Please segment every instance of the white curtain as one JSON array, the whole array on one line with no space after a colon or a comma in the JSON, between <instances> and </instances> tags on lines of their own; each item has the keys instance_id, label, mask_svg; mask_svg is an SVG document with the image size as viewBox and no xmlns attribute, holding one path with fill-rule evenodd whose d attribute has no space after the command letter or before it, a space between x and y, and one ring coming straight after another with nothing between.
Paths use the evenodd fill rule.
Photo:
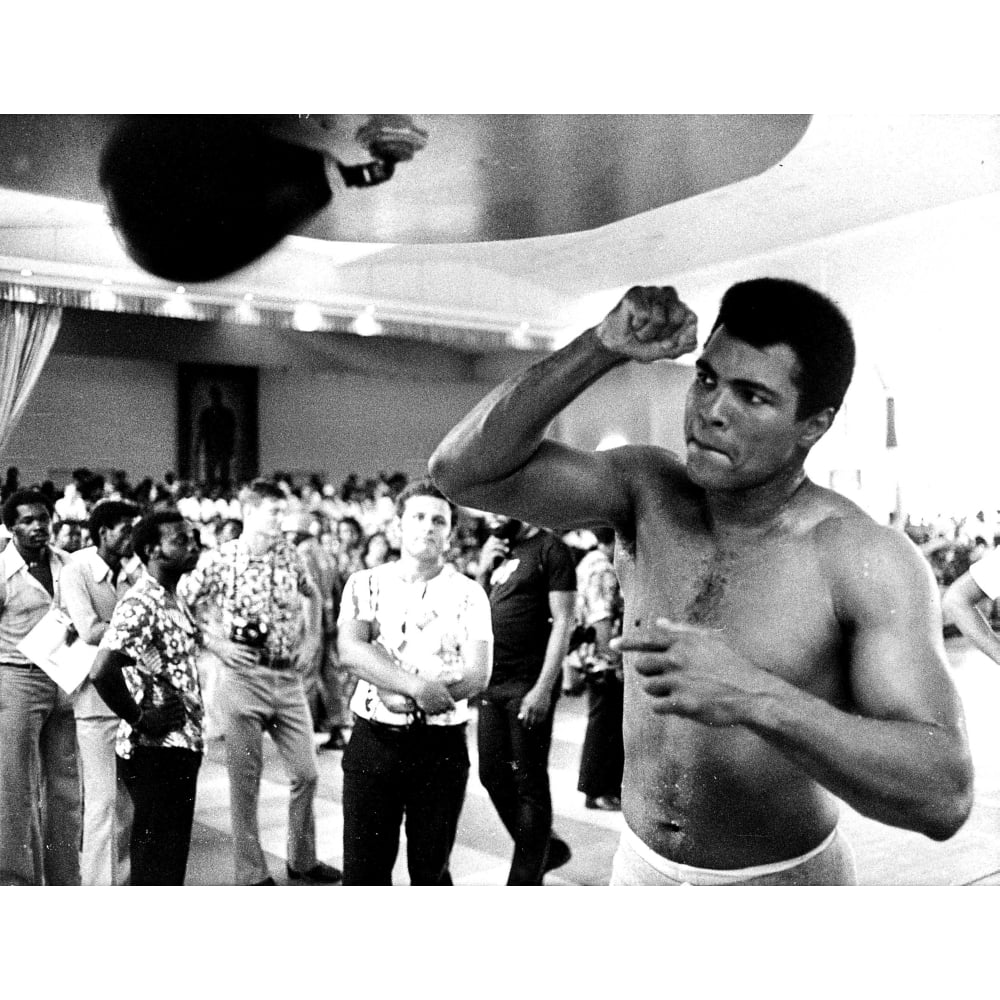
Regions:
<instances>
[{"instance_id":1,"label":"white curtain","mask_svg":"<svg viewBox=\"0 0 1000 1000\"><path fill-rule=\"evenodd\" d=\"M4 448L23 411L56 339L62 316L62 309L22 302L1 301L0 306L0 452Z\"/></svg>"}]
</instances>

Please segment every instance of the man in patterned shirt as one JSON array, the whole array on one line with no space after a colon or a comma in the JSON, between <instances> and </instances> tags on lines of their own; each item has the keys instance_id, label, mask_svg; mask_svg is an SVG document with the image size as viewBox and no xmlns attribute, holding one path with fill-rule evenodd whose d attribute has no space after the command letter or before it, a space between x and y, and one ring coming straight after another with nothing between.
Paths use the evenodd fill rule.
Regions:
<instances>
[{"instance_id":1,"label":"man in patterned shirt","mask_svg":"<svg viewBox=\"0 0 1000 1000\"><path fill-rule=\"evenodd\" d=\"M100 697L121 720L116 749L122 761L122 775L134 807L131 847L131 885L183 885L194 813L197 778L203 754L202 726L203 708L196 661L200 632L176 590L180 577L195 566L200 552L196 533L178 512L162 512L142 518L133 529L132 544L147 571L116 606L101 642L90 676Z\"/></svg>"},{"instance_id":2,"label":"man in patterned shirt","mask_svg":"<svg viewBox=\"0 0 1000 1000\"><path fill-rule=\"evenodd\" d=\"M271 482L256 479L242 495L244 534L206 554L181 587L186 599L212 617L204 623L209 647L223 662L218 691L226 749L237 884L274 885L259 839L258 801L263 765L263 731L267 731L273 739L291 780L286 869L290 879L330 885L341 881L341 871L317 860L314 809L318 772L311 719L302 678L322 651L322 600L299 554L280 534L287 505L285 494ZM305 626L302 630L303 604L305 608Z\"/></svg>"},{"instance_id":3,"label":"man in patterned shirt","mask_svg":"<svg viewBox=\"0 0 1000 1000\"><path fill-rule=\"evenodd\" d=\"M492 637L489 603L482 589L444 562L454 517L452 506L434 486L427 481L411 484L396 501L402 540L400 560L350 575L343 596L339 621L339 647L342 661L361 678L350 706L358 718L343 758L344 856L346 885L389 885L398 850L400 825L405 813L408 867L411 885L452 884L448 868L470 767L464 731L470 715L467 699L485 689L490 677Z\"/></svg>"}]
</instances>

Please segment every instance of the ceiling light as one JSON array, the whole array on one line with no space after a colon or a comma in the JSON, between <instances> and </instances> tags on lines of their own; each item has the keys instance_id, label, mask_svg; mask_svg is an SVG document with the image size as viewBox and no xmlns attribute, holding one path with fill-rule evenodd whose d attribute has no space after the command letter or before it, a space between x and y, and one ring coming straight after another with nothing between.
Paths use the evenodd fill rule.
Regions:
<instances>
[{"instance_id":1,"label":"ceiling light","mask_svg":"<svg viewBox=\"0 0 1000 1000\"><path fill-rule=\"evenodd\" d=\"M382 333L383 329L375 318L373 305L368 305L355 319L351 325L354 332L361 336L374 336Z\"/></svg>"},{"instance_id":2,"label":"ceiling light","mask_svg":"<svg viewBox=\"0 0 1000 1000\"><path fill-rule=\"evenodd\" d=\"M23 277L30 277L33 275L33 271L28 268L24 268L20 270L20 275Z\"/></svg>"},{"instance_id":3,"label":"ceiling light","mask_svg":"<svg viewBox=\"0 0 1000 1000\"><path fill-rule=\"evenodd\" d=\"M107 287L103 285L98 287L91 293L90 300L93 308L104 311L114 311L118 303L118 298L116 294Z\"/></svg>"},{"instance_id":4,"label":"ceiling light","mask_svg":"<svg viewBox=\"0 0 1000 1000\"><path fill-rule=\"evenodd\" d=\"M298 303L293 313L292 320L293 328L305 332L311 332L319 329L323 324L323 316L318 306L310 302Z\"/></svg>"},{"instance_id":5,"label":"ceiling light","mask_svg":"<svg viewBox=\"0 0 1000 1000\"><path fill-rule=\"evenodd\" d=\"M521 348L528 348L532 346L532 342L528 336L529 324L527 321L523 321L510 333L509 342L512 347Z\"/></svg>"},{"instance_id":6,"label":"ceiling light","mask_svg":"<svg viewBox=\"0 0 1000 1000\"><path fill-rule=\"evenodd\" d=\"M173 317L182 319L191 318L195 315L195 311L190 301L184 298L182 294L174 294L165 300L160 310L162 314Z\"/></svg>"},{"instance_id":7,"label":"ceiling light","mask_svg":"<svg viewBox=\"0 0 1000 1000\"><path fill-rule=\"evenodd\" d=\"M600 440L595 449L597 451L602 451L627 445L628 441L626 437L620 433L616 432L612 432L607 434Z\"/></svg>"},{"instance_id":8,"label":"ceiling light","mask_svg":"<svg viewBox=\"0 0 1000 1000\"><path fill-rule=\"evenodd\" d=\"M238 322L245 324L257 324L260 320L260 313L249 304L249 299L244 296L244 301L240 302L233 311L234 316Z\"/></svg>"}]
</instances>

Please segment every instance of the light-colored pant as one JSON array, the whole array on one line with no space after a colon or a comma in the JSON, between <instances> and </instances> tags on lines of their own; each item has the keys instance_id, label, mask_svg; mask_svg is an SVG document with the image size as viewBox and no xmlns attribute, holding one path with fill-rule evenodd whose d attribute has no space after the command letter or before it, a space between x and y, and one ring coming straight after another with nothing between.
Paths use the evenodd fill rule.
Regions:
<instances>
[{"instance_id":1,"label":"light-colored pant","mask_svg":"<svg viewBox=\"0 0 1000 1000\"><path fill-rule=\"evenodd\" d=\"M656 854L626 825L613 861L610 886L742 885L768 886L785 885L856 885L856 872L853 850L837 829L817 848L797 858L774 864L734 870L718 870L698 868L673 862Z\"/></svg>"},{"instance_id":2,"label":"light-colored pant","mask_svg":"<svg viewBox=\"0 0 1000 1000\"><path fill-rule=\"evenodd\" d=\"M86 886L128 885L129 867L129 841L132 817L131 800L123 781L118 777L115 744L119 721L116 716L91 716L76 718L76 731L83 788L83 843L81 857L82 884Z\"/></svg>"},{"instance_id":3,"label":"light-colored pant","mask_svg":"<svg viewBox=\"0 0 1000 1000\"><path fill-rule=\"evenodd\" d=\"M269 872L259 838L258 803L263 763L263 733L267 731L275 744L290 781L287 840L287 862L295 871L306 872L316 864L314 801L318 775L312 723L300 674L292 669L278 670L258 666L236 670L226 667L222 669L217 694L223 724L230 789L231 818L235 857L235 884L253 884L268 878Z\"/></svg>"},{"instance_id":4,"label":"light-colored pant","mask_svg":"<svg viewBox=\"0 0 1000 1000\"><path fill-rule=\"evenodd\" d=\"M75 721L70 699L40 668L0 665L0 884L57 885L79 885L81 816Z\"/></svg>"}]
</instances>

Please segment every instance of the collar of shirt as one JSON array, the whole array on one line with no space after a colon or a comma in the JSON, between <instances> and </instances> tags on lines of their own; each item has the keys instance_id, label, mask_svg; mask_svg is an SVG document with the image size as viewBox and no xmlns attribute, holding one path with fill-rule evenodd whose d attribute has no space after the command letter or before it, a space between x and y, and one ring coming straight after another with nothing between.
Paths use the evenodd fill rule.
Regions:
<instances>
[{"instance_id":1,"label":"collar of shirt","mask_svg":"<svg viewBox=\"0 0 1000 1000\"><path fill-rule=\"evenodd\" d=\"M144 568L138 583L161 606L165 613L169 615L188 632L197 633L199 629L190 610L181 595L174 593L174 605L168 603L168 594L164 587ZM177 614L173 614L176 608Z\"/></svg>"},{"instance_id":2,"label":"collar of shirt","mask_svg":"<svg viewBox=\"0 0 1000 1000\"><path fill-rule=\"evenodd\" d=\"M8 580L22 570L27 571L28 565L14 543L10 541L0 556L2 561L4 578ZM58 551L48 545L47 550L49 562L55 577L63 561Z\"/></svg>"},{"instance_id":3,"label":"collar of shirt","mask_svg":"<svg viewBox=\"0 0 1000 1000\"><path fill-rule=\"evenodd\" d=\"M107 579L110 583L111 568L100 555L96 546L90 546L79 551L76 558L87 566L95 582L99 583Z\"/></svg>"}]
</instances>

